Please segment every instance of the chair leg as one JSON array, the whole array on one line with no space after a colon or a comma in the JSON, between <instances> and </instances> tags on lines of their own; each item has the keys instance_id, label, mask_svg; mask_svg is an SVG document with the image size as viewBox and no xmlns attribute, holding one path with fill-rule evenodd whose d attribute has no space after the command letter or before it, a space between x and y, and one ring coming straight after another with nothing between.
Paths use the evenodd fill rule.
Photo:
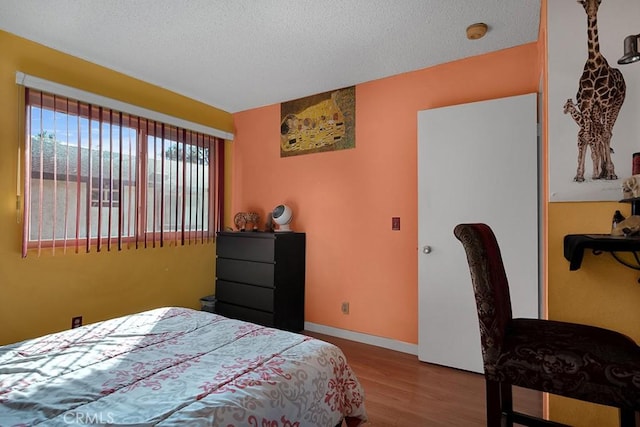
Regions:
<instances>
[{"instance_id":1,"label":"chair leg","mask_svg":"<svg viewBox=\"0 0 640 427\"><path fill-rule=\"evenodd\" d=\"M512 427L514 422L513 415L513 409L512 388L511 384L503 382L500 385L500 396L501 412L506 415L506 427Z\"/></svg>"},{"instance_id":2,"label":"chair leg","mask_svg":"<svg viewBox=\"0 0 640 427\"><path fill-rule=\"evenodd\" d=\"M502 412L501 403L501 387L500 382L486 379L486 405L487 427L501 427Z\"/></svg>"},{"instance_id":3,"label":"chair leg","mask_svg":"<svg viewBox=\"0 0 640 427\"><path fill-rule=\"evenodd\" d=\"M486 388L487 427L513 427L514 423L525 426L534 427L570 427L570 426L530 415L513 411L512 385L507 383L485 379ZM623 411L626 420L629 415L628 410L621 409L621 421L623 418ZM621 424L621 427L635 427L635 424ZM635 416L632 410L630 415ZM633 423L634 418L631 419Z\"/></svg>"},{"instance_id":4,"label":"chair leg","mask_svg":"<svg viewBox=\"0 0 640 427\"><path fill-rule=\"evenodd\" d=\"M619 408L619 417L620 427L636 427L636 414L635 410Z\"/></svg>"}]
</instances>

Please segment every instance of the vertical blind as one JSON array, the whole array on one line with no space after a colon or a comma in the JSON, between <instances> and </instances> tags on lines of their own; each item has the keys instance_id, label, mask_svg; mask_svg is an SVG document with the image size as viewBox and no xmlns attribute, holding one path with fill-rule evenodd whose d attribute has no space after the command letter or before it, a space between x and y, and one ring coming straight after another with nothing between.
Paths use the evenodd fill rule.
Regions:
<instances>
[{"instance_id":1,"label":"vertical blind","mask_svg":"<svg viewBox=\"0 0 640 427\"><path fill-rule=\"evenodd\" d=\"M26 121L23 257L30 248L36 248L39 255L43 248L66 251L71 248L76 252L148 247L208 242L221 227L223 209L224 141L219 138L172 125L34 89L26 88Z\"/></svg>"}]
</instances>

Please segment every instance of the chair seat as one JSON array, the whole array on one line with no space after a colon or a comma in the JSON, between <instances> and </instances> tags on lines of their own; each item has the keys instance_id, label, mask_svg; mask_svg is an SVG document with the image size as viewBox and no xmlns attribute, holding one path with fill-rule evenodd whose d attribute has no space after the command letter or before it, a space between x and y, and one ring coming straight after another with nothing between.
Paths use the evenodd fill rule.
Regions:
<instances>
[{"instance_id":1,"label":"chair seat","mask_svg":"<svg viewBox=\"0 0 640 427\"><path fill-rule=\"evenodd\" d=\"M507 326L505 339L493 373L487 372L488 376L496 375L494 380L511 382L511 384L607 405L624 406L640 411L640 347L629 337L614 331L586 325L555 321L534 319L512 319Z\"/></svg>"}]
</instances>

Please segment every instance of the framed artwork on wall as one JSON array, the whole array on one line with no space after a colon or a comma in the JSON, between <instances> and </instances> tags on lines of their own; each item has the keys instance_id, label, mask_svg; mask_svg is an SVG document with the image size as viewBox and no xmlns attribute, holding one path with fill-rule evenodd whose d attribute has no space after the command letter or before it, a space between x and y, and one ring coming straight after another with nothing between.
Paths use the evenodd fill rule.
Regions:
<instances>
[{"instance_id":1,"label":"framed artwork on wall","mask_svg":"<svg viewBox=\"0 0 640 427\"><path fill-rule=\"evenodd\" d=\"M355 148L355 85L290 101L281 104L280 156L284 157L321 152Z\"/></svg>"}]
</instances>

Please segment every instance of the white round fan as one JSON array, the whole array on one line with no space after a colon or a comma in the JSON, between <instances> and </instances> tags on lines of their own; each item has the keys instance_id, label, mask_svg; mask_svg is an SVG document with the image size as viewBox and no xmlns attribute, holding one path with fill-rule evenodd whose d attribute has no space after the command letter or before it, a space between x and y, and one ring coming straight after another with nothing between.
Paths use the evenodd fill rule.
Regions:
<instances>
[{"instance_id":1,"label":"white round fan","mask_svg":"<svg viewBox=\"0 0 640 427\"><path fill-rule=\"evenodd\" d=\"M275 223L279 226L276 232L283 232L292 231L289 225L292 219L292 210L286 205L279 205L274 208L272 214L272 218Z\"/></svg>"}]
</instances>

